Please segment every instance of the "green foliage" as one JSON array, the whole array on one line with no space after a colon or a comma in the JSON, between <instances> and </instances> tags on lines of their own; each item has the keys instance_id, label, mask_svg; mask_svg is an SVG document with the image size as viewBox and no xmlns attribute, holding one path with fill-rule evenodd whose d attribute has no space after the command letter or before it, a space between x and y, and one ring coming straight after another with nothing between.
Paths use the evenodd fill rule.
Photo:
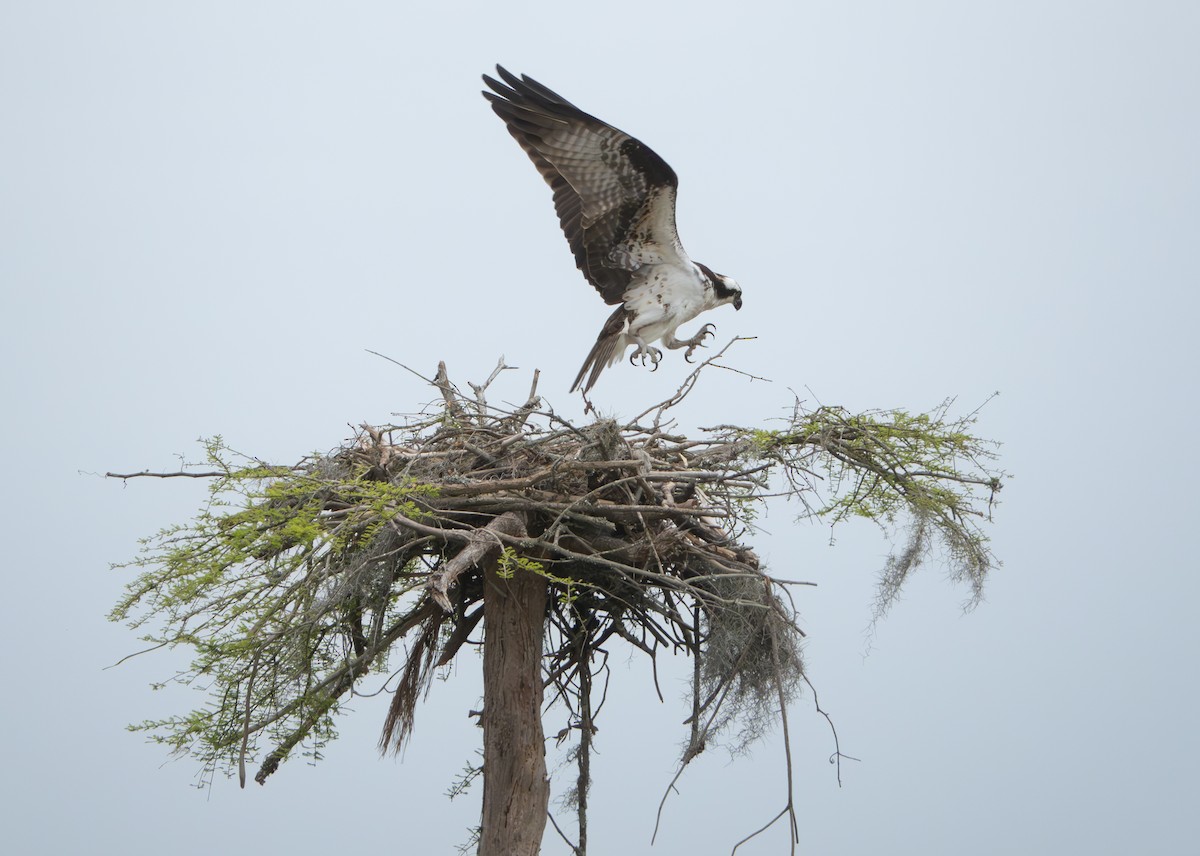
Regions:
<instances>
[{"instance_id":1,"label":"green foliage","mask_svg":"<svg viewBox=\"0 0 1200 856\"><path fill-rule=\"evenodd\" d=\"M373 480L365 466L318 470L303 465L293 468L272 467L239 458L217 438L206 442L207 460L223 474L211 483L208 503L188 526L171 527L144 541L142 554L128 565L140 570L109 617L141 628L152 616L163 628L141 638L156 646L189 646L194 654L189 668L169 681L208 690L211 703L188 714L131 725L178 754L192 754L209 769L233 770L266 739L285 753L302 741L305 754L317 758L321 747L335 736L333 721L344 682L387 665L385 640L406 618L404 594L412 587L386 559L387 521L397 513L416 519L422 514L413 499L436 492L427 485Z\"/></svg>"},{"instance_id":2,"label":"green foliage","mask_svg":"<svg viewBox=\"0 0 1200 856\"><path fill-rule=\"evenodd\" d=\"M506 546L502 550L497 560L497 575L503 579L511 579L518 568L542 576L555 586L560 604L568 605L575 601L578 596L578 589L587 584L566 576L559 576L549 572L542 563L517 554L514 548Z\"/></svg>"},{"instance_id":3,"label":"green foliage","mask_svg":"<svg viewBox=\"0 0 1200 856\"><path fill-rule=\"evenodd\" d=\"M821 407L808 413L797 408L785 431L740 430L748 459L769 461L789 479L790 494L805 500L806 514L835 525L850 519L867 519L889 528L902 520L908 525L906 545L889 559L881 578L877 615L884 613L909 575L931 550L935 533L947 554L953 577L971 585L973 604L981 595L985 575L996 563L977 521L986 517L1001 486L1001 476L987 472L987 466L995 459L994 444L974 436L975 413L955 419L948 417L951 399L929 413L912 414L904 410L871 411L857 415L839 407Z\"/></svg>"},{"instance_id":4,"label":"green foliage","mask_svg":"<svg viewBox=\"0 0 1200 856\"><path fill-rule=\"evenodd\" d=\"M518 568L535 573L544 574L544 565L534 560L518 555L512 547L504 547L497 561L497 575L504 579L511 579Z\"/></svg>"}]
</instances>

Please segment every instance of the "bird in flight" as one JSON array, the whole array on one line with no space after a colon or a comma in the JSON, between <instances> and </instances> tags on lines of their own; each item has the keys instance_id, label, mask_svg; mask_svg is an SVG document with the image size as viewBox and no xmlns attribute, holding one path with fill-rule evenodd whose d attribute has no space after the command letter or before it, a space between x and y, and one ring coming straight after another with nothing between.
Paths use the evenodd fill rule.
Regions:
<instances>
[{"instance_id":1,"label":"bird in flight","mask_svg":"<svg viewBox=\"0 0 1200 856\"><path fill-rule=\"evenodd\" d=\"M675 211L678 181L675 172L661 157L638 140L583 111L528 76L517 76L497 65L500 80L482 76L490 91L482 92L553 191L557 215L580 270L608 304L618 306L606 322L570 389L587 394L605 368L621 360L629 345L637 345L630 357L657 366L663 353L651 345L658 340L668 349L686 348L685 360L712 334L713 325L705 324L692 338L677 340L676 328L708 310L730 303L740 310L743 292L736 281L688 258L677 233Z\"/></svg>"}]
</instances>

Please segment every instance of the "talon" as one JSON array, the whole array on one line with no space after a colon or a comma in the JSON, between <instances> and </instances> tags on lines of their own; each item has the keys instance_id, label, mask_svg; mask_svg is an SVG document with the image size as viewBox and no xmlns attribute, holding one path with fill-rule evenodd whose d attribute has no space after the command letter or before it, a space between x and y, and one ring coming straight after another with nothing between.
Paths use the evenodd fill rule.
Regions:
<instances>
[{"instance_id":1,"label":"talon","mask_svg":"<svg viewBox=\"0 0 1200 856\"><path fill-rule=\"evenodd\" d=\"M710 323L703 326L692 339L688 340L688 348L684 355L685 361L692 363L691 358L697 347L706 347L704 341L706 337L714 337L715 326Z\"/></svg>"},{"instance_id":2,"label":"talon","mask_svg":"<svg viewBox=\"0 0 1200 856\"><path fill-rule=\"evenodd\" d=\"M647 345L639 345L638 349L633 352L629 358L631 365L636 364L635 360L639 361L641 366L645 367L647 359L650 359L652 370L656 369L662 357L662 353L659 349L651 347Z\"/></svg>"}]
</instances>

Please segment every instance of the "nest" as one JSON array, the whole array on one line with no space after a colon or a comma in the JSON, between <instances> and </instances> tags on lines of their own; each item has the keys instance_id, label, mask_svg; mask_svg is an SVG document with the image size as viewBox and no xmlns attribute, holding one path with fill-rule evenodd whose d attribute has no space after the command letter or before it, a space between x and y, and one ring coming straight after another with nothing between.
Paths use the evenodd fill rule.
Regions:
<instances>
[{"instance_id":1,"label":"nest","mask_svg":"<svg viewBox=\"0 0 1200 856\"><path fill-rule=\"evenodd\" d=\"M714 732L740 714L756 720L778 707L780 688L789 696L802 673L798 642L802 635L778 586L764 573L758 556L737 538L744 505L761 488L761 464L746 464L747 447L725 438L698 443L664 429L660 417L645 425L601 419L579 428L540 411L534 387L524 407L509 411L488 406L479 387L473 400L453 389L443 370L433 382L444 392L443 408L436 422L380 428L364 426L352 445L312 467L346 480L355 474L410 491L404 511L391 515L382 529L373 518L355 524L375 533L361 544L352 577L366 587L358 601L370 603L372 586L388 592L416 567L424 578L415 612L426 616L420 643L410 651L380 743L398 749L411 731L415 707L433 667L449 663L483 616L483 563L498 560L508 572L540 573L549 583L544 664L547 686L572 711L569 727L590 728L589 682L598 656L615 637L654 658L662 649L689 653L701 665L693 691L692 735L685 755L699 753ZM331 496L325 511L346 515Z\"/></svg>"},{"instance_id":2,"label":"nest","mask_svg":"<svg viewBox=\"0 0 1200 856\"><path fill-rule=\"evenodd\" d=\"M953 577L968 584L975 602L995 561L978 522L989 517L1002 476L987 471L992 445L971 434L975 414L949 420L950 400L928 414L795 407L778 430L718 425L689 438L676 430L668 412L689 393L709 359L670 398L627 422L601 418L580 426L558 417L537 395L537 374L523 406L489 405L485 393L504 365L466 395L438 368L435 404L395 425L362 426L345 446L286 467L235 454L219 438L208 443L210 470L108 475L211 478L212 502L191 524L163 531L132 564L143 569L111 616L141 626L155 617L165 629L144 637L157 647L187 644L196 652L192 665L173 680L208 685L212 702L186 715L136 725L179 753L194 755L209 769L237 769L245 784L245 765L265 741L272 746L255 778L261 784L298 745L314 756L331 737L338 707L371 672L388 674L393 696L380 747L397 750L412 732L416 709L437 670L470 644L483 614L485 573L538 574L548 587L542 662L547 697L568 710L560 739L578 734L579 806L586 800L588 748L593 734L592 684L612 643L624 642L653 659L666 650L694 657L690 725L680 769L729 725L739 724L734 749L785 719L786 705L804 678L800 631L785 585L770 576L745 540L761 503L776 495L798 502L802 515L831 522L866 518L888 527L901 515L910 522L908 544L884 567L877 615L893 601L908 575L940 545Z\"/></svg>"}]
</instances>

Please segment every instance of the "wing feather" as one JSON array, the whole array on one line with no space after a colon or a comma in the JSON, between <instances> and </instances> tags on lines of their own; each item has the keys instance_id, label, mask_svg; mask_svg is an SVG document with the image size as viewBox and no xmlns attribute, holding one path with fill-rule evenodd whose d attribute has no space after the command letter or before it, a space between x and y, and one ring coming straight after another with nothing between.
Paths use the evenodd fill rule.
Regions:
<instances>
[{"instance_id":1,"label":"wing feather","mask_svg":"<svg viewBox=\"0 0 1200 856\"><path fill-rule=\"evenodd\" d=\"M620 303L635 269L647 259L661 253L682 253L675 230L675 173L663 159L635 138L588 114L527 75L518 77L497 65L500 80L482 76L492 91L483 93L552 190L559 221L580 270L609 304Z\"/></svg>"}]
</instances>

